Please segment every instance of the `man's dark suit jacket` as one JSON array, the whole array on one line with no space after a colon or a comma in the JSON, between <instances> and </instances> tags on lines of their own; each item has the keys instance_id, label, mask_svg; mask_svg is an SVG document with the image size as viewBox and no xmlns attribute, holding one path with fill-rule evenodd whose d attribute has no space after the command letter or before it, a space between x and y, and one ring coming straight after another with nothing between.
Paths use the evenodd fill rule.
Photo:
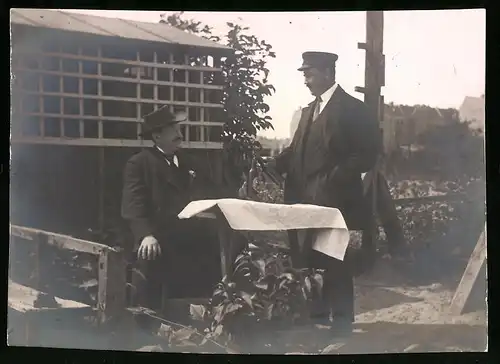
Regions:
<instances>
[{"instance_id":1,"label":"man's dark suit jacket","mask_svg":"<svg viewBox=\"0 0 500 364\"><path fill-rule=\"evenodd\" d=\"M148 148L130 158L125 167L121 212L122 218L127 221L133 237L133 246L136 250L143 238L149 235L155 236L162 244L180 244L184 237L187 238L189 232L193 230L194 223L203 225L203 221L196 219L180 220L177 216L190 201L205 198L219 198L220 192L202 165L198 164L183 151L177 152L179 167L169 166L164 157L156 148ZM194 170L195 177L189 172Z\"/></svg>"},{"instance_id":2,"label":"man's dark suit jacket","mask_svg":"<svg viewBox=\"0 0 500 364\"><path fill-rule=\"evenodd\" d=\"M327 104L316 120L311 123L315 102L303 109L299 125L291 143L276 159L276 167L279 172L287 174L285 185L285 203L308 203L340 209L350 230L362 230L368 227L370 216L370 206L364 197L361 173L367 172L374 166L381 147L381 136L377 120L371 117L365 104L347 93L338 85L336 90Z\"/></svg>"}]
</instances>

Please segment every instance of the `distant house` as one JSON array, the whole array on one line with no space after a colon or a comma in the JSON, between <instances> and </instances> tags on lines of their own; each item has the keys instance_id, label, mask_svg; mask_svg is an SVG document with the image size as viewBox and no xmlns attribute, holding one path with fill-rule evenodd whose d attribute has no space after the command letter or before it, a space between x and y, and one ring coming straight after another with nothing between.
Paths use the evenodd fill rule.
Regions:
<instances>
[{"instance_id":1,"label":"distant house","mask_svg":"<svg viewBox=\"0 0 500 364\"><path fill-rule=\"evenodd\" d=\"M283 148L289 144L289 139L285 139L277 138L272 139L263 137L257 137L257 141L261 143L262 149L260 152L261 157L262 156L273 156L277 154L283 150Z\"/></svg>"},{"instance_id":2,"label":"distant house","mask_svg":"<svg viewBox=\"0 0 500 364\"><path fill-rule=\"evenodd\" d=\"M422 105L409 106L407 105L396 105L392 104L385 104L384 119L382 122L382 126L384 138L384 149L387 154L401 146L410 146L415 143L419 135L433 128L445 125L458 119L458 111L454 109L443 109Z\"/></svg>"},{"instance_id":3,"label":"distant house","mask_svg":"<svg viewBox=\"0 0 500 364\"><path fill-rule=\"evenodd\" d=\"M451 108L447 108L449 109L439 109L441 114L443 118L446 123L457 121L459 120L459 112L457 109Z\"/></svg>"},{"instance_id":4,"label":"distant house","mask_svg":"<svg viewBox=\"0 0 500 364\"><path fill-rule=\"evenodd\" d=\"M426 106L427 105L418 105L414 107L414 110L411 116L415 121L415 129L414 136L416 137L429 130L436 127L443 126L453 121L454 114L453 109L449 110Z\"/></svg>"},{"instance_id":5,"label":"distant house","mask_svg":"<svg viewBox=\"0 0 500 364\"><path fill-rule=\"evenodd\" d=\"M415 119L413 116L414 108L406 105L396 105L392 104L385 104L384 116L384 120L380 123L383 131L384 147L385 152L389 153L401 146L411 144L415 138Z\"/></svg>"},{"instance_id":6,"label":"distant house","mask_svg":"<svg viewBox=\"0 0 500 364\"><path fill-rule=\"evenodd\" d=\"M459 109L459 116L461 121L467 121L471 122L470 127L476 129L484 131L485 119L485 103L484 94L479 97L474 97L466 96Z\"/></svg>"}]
</instances>

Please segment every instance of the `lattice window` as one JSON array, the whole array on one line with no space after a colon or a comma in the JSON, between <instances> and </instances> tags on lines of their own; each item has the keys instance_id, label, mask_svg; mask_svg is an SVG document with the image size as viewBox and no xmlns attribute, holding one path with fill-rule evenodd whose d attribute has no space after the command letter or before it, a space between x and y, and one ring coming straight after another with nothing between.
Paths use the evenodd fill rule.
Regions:
<instances>
[{"instance_id":1,"label":"lattice window","mask_svg":"<svg viewBox=\"0 0 500 364\"><path fill-rule=\"evenodd\" d=\"M189 120L183 124L184 146L194 148L219 148L223 122L221 110L222 91L220 70L211 64L217 64L217 59L207 56L165 53L164 49L156 50L149 47L139 51L122 48L95 48L83 46L61 47L52 45L42 51L24 49L13 53L13 72L15 79L13 90L13 124L19 124L13 131L12 142L23 142L83 145L143 146L148 143L140 138L142 117L163 105L170 105L171 111L185 111Z\"/></svg>"}]
</instances>

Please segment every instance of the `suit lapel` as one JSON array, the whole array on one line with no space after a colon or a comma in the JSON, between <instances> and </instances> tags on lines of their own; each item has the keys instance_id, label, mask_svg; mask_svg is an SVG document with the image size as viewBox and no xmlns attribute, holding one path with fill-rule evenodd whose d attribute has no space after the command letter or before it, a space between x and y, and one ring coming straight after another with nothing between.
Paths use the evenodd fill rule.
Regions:
<instances>
[{"instance_id":1,"label":"suit lapel","mask_svg":"<svg viewBox=\"0 0 500 364\"><path fill-rule=\"evenodd\" d=\"M311 128L307 138L312 137L313 133L316 135L320 134L322 136L317 143L311 144L303 138L300 153L307 153L303 156L308 160L303 160L303 174L306 176L315 173L324 166L327 157L329 152L329 145L332 138L337 132L338 119L340 114L340 106L342 99L343 90L338 85L337 88L332 96L324 108L315 121L312 121ZM304 149L306 145L308 149Z\"/></svg>"},{"instance_id":2,"label":"suit lapel","mask_svg":"<svg viewBox=\"0 0 500 364\"><path fill-rule=\"evenodd\" d=\"M301 117L298 124L297 129L293 137L292 142L296 144L300 142L303 138L308 123L312 116L313 112L313 108L314 102L302 109Z\"/></svg>"},{"instance_id":3,"label":"suit lapel","mask_svg":"<svg viewBox=\"0 0 500 364\"><path fill-rule=\"evenodd\" d=\"M315 121L315 123L319 122L325 124L323 123L328 123L328 125L332 126L336 125L339 117L339 107L341 103L343 91L339 85L332 96L318 117Z\"/></svg>"},{"instance_id":4,"label":"suit lapel","mask_svg":"<svg viewBox=\"0 0 500 364\"><path fill-rule=\"evenodd\" d=\"M175 166L170 166L168 162L165 159L164 155L155 148L151 148L147 150L149 150L153 157L157 166L159 173L164 177L167 182L178 189L184 189L185 187L180 178L176 175L179 171L174 170ZM181 163L179 158L179 165Z\"/></svg>"},{"instance_id":5,"label":"suit lapel","mask_svg":"<svg viewBox=\"0 0 500 364\"><path fill-rule=\"evenodd\" d=\"M323 121L329 120L332 118L338 117L337 109L339 104L342 97L343 89L338 85L335 91L331 97L327 104L322 111L313 122L312 118L314 111L315 103L314 101L304 108L299 123L296 134L293 139L297 139L297 143L303 142L304 136L307 126L309 122L316 123L319 121Z\"/></svg>"},{"instance_id":6,"label":"suit lapel","mask_svg":"<svg viewBox=\"0 0 500 364\"><path fill-rule=\"evenodd\" d=\"M313 112L314 102L311 102L307 107L303 108L297 129L293 137L291 144L295 152L294 155L294 161L291 165L292 168L300 173L300 169L302 166L302 157L301 159L304 143L304 137L309 123L312 117Z\"/></svg>"}]
</instances>

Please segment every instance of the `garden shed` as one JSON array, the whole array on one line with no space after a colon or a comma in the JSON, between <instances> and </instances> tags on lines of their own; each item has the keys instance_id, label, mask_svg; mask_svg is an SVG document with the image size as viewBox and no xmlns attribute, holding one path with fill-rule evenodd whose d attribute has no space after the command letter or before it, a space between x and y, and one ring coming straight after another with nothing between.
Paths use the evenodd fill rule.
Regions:
<instances>
[{"instance_id":1,"label":"garden shed","mask_svg":"<svg viewBox=\"0 0 500 364\"><path fill-rule=\"evenodd\" d=\"M56 10L14 9L11 13L12 57L12 106L11 129L12 159L12 223L73 235L84 235L88 229L98 230L107 224L106 219L117 217L123 167L127 159L140 148L150 145L150 141L141 139L141 118L161 106L169 105L173 112L185 111L189 119L182 124L184 138L183 147L207 161L216 180L222 175L222 146L221 135L224 122L222 105L223 89L223 77L220 65L223 58L233 52L230 48L190 34L164 24L147 23L70 13Z\"/></svg>"}]
</instances>

